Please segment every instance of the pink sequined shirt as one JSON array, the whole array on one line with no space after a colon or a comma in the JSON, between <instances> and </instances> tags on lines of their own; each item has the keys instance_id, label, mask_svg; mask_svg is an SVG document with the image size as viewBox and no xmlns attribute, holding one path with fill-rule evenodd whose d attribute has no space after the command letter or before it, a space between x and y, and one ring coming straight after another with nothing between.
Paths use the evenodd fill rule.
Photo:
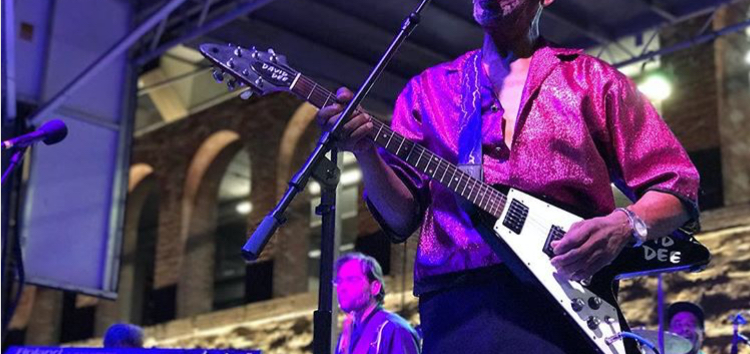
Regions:
<instances>
[{"instance_id":1,"label":"pink sequined shirt","mask_svg":"<svg viewBox=\"0 0 750 354\"><path fill-rule=\"evenodd\" d=\"M608 214L615 208L611 184L615 180L624 183L638 197L650 189L674 194L685 203L693 216L697 217L696 203L699 177L686 152L646 98L638 92L630 80L609 65L580 51L546 46L536 51L532 58L518 113L511 150L504 143L502 114L491 107L500 105L486 77L481 79L483 169L485 182L509 186L537 196L544 196L558 205L588 216ZM415 293L420 294L421 283L433 276L495 265L500 261L483 241L450 191L381 149L382 155L417 198L420 211L414 216L413 231L422 226L415 263ZM462 98L461 69L472 56L480 55L480 51L472 51L451 62L430 68L410 81L397 100L391 125L394 130L452 162L457 162L458 132ZM400 241L409 236L396 234L385 224L377 211L370 205L371 211L390 238Z\"/></svg>"}]
</instances>

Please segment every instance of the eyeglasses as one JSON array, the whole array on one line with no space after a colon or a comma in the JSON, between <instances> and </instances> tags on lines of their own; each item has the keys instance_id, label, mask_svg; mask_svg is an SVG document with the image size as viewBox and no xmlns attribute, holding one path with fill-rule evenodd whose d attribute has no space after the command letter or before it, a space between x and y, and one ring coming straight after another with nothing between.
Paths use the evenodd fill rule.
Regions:
<instances>
[{"instance_id":1,"label":"eyeglasses","mask_svg":"<svg viewBox=\"0 0 750 354\"><path fill-rule=\"evenodd\" d=\"M335 286L338 286L344 284L350 284L360 282L364 280L366 280L366 278L359 276L349 276L351 277L336 278L332 281Z\"/></svg>"}]
</instances>

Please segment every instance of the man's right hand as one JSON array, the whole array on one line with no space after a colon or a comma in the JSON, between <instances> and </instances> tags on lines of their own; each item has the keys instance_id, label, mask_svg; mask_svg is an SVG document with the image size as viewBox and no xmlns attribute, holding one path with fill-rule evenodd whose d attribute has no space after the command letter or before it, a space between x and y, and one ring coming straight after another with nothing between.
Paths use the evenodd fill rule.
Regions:
<instances>
[{"instance_id":1,"label":"man's right hand","mask_svg":"<svg viewBox=\"0 0 750 354\"><path fill-rule=\"evenodd\" d=\"M359 154L372 149L374 145L372 140L368 138L372 131L374 126L370 115L366 113L359 107L349 120L341 126L336 137L338 147L344 150ZM353 93L345 87L338 88L336 95L337 102L322 108L318 112L315 118L319 126L326 131L330 130L338 119L346 104L352 99Z\"/></svg>"}]
</instances>

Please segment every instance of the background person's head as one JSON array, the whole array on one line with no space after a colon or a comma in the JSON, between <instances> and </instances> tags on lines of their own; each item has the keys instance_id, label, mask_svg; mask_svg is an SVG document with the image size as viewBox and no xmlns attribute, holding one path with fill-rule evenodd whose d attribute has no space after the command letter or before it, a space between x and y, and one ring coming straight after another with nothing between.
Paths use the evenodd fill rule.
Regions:
<instances>
[{"instance_id":1,"label":"background person's head","mask_svg":"<svg viewBox=\"0 0 750 354\"><path fill-rule=\"evenodd\" d=\"M704 325L705 320L703 311L701 307L691 302L677 302L670 305L667 312L667 320L669 324L669 331L689 340L693 346L691 353L695 353L701 348L704 337L705 330Z\"/></svg>"},{"instance_id":2,"label":"background person's head","mask_svg":"<svg viewBox=\"0 0 750 354\"><path fill-rule=\"evenodd\" d=\"M346 254L340 257L336 262L336 273L334 281L338 298L339 305L342 311L349 313L363 311L372 305L377 304L382 304L385 296L385 292L382 269L374 258L357 252Z\"/></svg>"},{"instance_id":3,"label":"background person's head","mask_svg":"<svg viewBox=\"0 0 750 354\"><path fill-rule=\"evenodd\" d=\"M144 343L144 336L143 331L140 327L131 324L117 323L109 327L104 335L103 344L104 348L142 348Z\"/></svg>"}]
</instances>

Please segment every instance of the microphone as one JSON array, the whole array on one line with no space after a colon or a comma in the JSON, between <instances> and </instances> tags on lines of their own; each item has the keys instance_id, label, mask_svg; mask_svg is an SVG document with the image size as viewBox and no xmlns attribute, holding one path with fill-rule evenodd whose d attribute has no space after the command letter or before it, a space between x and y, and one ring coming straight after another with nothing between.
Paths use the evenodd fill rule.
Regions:
<instances>
[{"instance_id":1,"label":"microphone","mask_svg":"<svg viewBox=\"0 0 750 354\"><path fill-rule=\"evenodd\" d=\"M41 140L47 145L53 145L63 140L67 135L68 131L65 124L62 120L56 119L45 123L35 131L2 142L2 148L4 149L23 148L32 145Z\"/></svg>"}]
</instances>

